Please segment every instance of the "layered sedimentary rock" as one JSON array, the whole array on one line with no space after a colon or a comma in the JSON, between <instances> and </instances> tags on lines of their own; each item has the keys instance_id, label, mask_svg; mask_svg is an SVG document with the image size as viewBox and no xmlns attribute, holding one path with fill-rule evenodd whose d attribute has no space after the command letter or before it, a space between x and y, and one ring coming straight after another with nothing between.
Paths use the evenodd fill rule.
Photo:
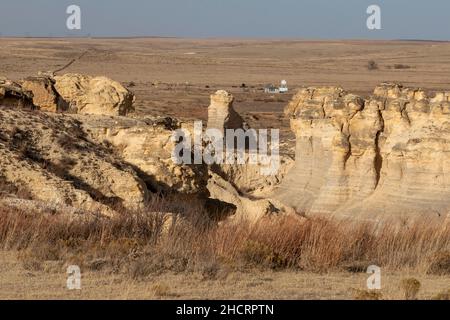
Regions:
<instances>
[{"instance_id":1,"label":"layered sedimentary rock","mask_svg":"<svg viewBox=\"0 0 450 320\"><path fill-rule=\"evenodd\" d=\"M63 111L63 104L59 95L54 88L54 81L51 77L40 76L38 77L31 77L24 79L21 83L22 89L32 92L33 96L33 104L43 111L54 112Z\"/></svg>"},{"instance_id":2,"label":"layered sedimentary rock","mask_svg":"<svg viewBox=\"0 0 450 320\"><path fill-rule=\"evenodd\" d=\"M208 128L215 128L220 130L223 132L227 129L237 129L243 127L244 122L240 115L234 110L233 105L234 98L231 94L224 90L219 90L215 93L210 96L211 102L208 108Z\"/></svg>"},{"instance_id":3,"label":"layered sedimentary rock","mask_svg":"<svg viewBox=\"0 0 450 320\"><path fill-rule=\"evenodd\" d=\"M228 181L210 170L210 178L208 181L208 188L211 198L220 200L220 201L234 205L237 208L233 218L238 221L243 220L256 221L265 216L275 214L295 214L294 210L275 199L266 198L258 199L251 199L243 195Z\"/></svg>"},{"instance_id":4,"label":"layered sedimentary rock","mask_svg":"<svg viewBox=\"0 0 450 320\"><path fill-rule=\"evenodd\" d=\"M293 206L299 211L311 214L331 214L368 219L384 216L411 216L426 215L430 217L445 217L450 211L450 110L449 93L439 93L430 99L423 90L406 88L396 84L382 84L375 89L373 95L366 100L335 87L301 89L286 108L286 113L291 119L291 127L296 135L296 163L277 191L277 197L285 203Z\"/></svg>"},{"instance_id":5,"label":"layered sedimentary rock","mask_svg":"<svg viewBox=\"0 0 450 320\"><path fill-rule=\"evenodd\" d=\"M116 115L124 116L135 110L133 106L134 98L134 94L119 83L106 77L94 77L77 74L65 74L64 76L55 76L55 89L65 102L68 109L75 113L82 114L92 114L118 116Z\"/></svg>"},{"instance_id":6,"label":"layered sedimentary rock","mask_svg":"<svg viewBox=\"0 0 450 320\"><path fill-rule=\"evenodd\" d=\"M141 177L152 191L163 192L175 192L187 194L207 194L206 187L208 177L206 165L198 165L176 164L172 158L172 152L175 146L172 136L174 130L178 129L181 125L175 118L148 118L141 120L123 117L112 117L102 116L90 117L77 115L73 117L81 120L84 129L94 139L100 143L107 143L113 146L126 162L134 166L135 170L139 171Z\"/></svg>"},{"instance_id":7,"label":"layered sedimentary rock","mask_svg":"<svg viewBox=\"0 0 450 320\"><path fill-rule=\"evenodd\" d=\"M207 188L208 173L206 166L176 164L171 158L173 148L172 133L180 124L173 118L148 118L140 121L131 118L94 115L68 115L26 111L9 108L0 109L0 194L24 195L28 198L58 205L75 207L81 210L99 210L103 213L109 214L122 207L129 209L144 208L152 193L161 192L169 195L175 201L185 202L197 199L206 199L209 195Z\"/></svg>"},{"instance_id":8,"label":"layered sedimentary rock","mask_svg":"<svg viewBox=\"0 0 450 320\"><path fill-rule=\"evenodd\" d=\"M277 169L270 175L263 174L264 169L268 169L267 164L257 163L250 161L250 146L249 141L244 139L243 145L246 150L237 150L238 146L235 143L234 153L243 151L243 160L241 164L237 159L237 155L234 156L232 162L216 163L209 166L210 173L210 177L208 181L208 190L212 199L216 199L232 205L236 207L234 218L255 221L264 216L276 213L293 213L292 209L282 204L278 201L266 197L281 180L290 164L293 160L285 158L281 159L278 164L278 158L272 161L277 161L276 165ZM242 133L249 133L248 129L242 118L233 108L233 96L224 90L220 90L211 96L211 101L208 111L208 129L219 129L224 136L223 145L224 147L226 139L225 134L226 129L243 129ZM271 141L268 141L269 145L266 149L271 149L270 146ZM226 159L225 151L222 159ZM253 131L258 137L257 131ZM258 153L259 150L251 150Z\"/></svg>"},{"instance_id":9,"label":"layered sedimentary rock","mask_svg":"<svg viewBox=\"0 0 450 320\"><path fill-rule=\"evenodd\" d=\"M265 175L261 173L264 166L257 164L249 164L248 162L244 164L223 164L219 166L217 165L212 166L210 169L228 181L243 195L247 195L251 197L263 197L270 196L275 188L279 185L293 165L294 161L291 157L284 155L280 155L279 170L274 170L273 174Z\"/></svg>"},{"instance_id":10,"label":"layered sedimentary rock","mask_svg":"<svg viewBox=\"0 0 450 320\"><path fill-rule=\"evenodd\" d=\"M17 83L2 77L0 77L0 106L15 107L21 108L23 107L30 108L34 108L33 99L33 93L22 88L20 84Z\"/></svg>"},{"instance_id":11,"label":"layered sedimentary rock","mask_svg":"<svg viewBox=\"0 0 450 320\"><path fill-rule=\"evenodd\" d=\"M134 208L143 207L148 197L148 192L145 184L131 167L106 146L94 142L82 128L80 121L64 115L33 112L6 108L0 110L0 185L9 185L13 194L21 190L26 190L27 197L37 200L75 207L88 210L99 209L103 212L110 212L109 208L118 207Z\"/></svg>"}]
</instances>

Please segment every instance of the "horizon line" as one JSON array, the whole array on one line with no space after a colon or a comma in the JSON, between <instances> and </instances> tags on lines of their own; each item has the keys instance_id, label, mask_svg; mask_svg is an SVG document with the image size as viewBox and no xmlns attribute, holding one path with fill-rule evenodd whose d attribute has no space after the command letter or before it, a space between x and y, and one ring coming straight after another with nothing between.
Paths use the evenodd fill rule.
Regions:
<instances>
[{"instance_id":1,"label":"horizon line","mask_svg":"<svg viewBox=\"0 0 450 320\"><path fill-rule=\"evenodd\" d=\"M273 41L277 40L282 41L326 41L330 42L335 41L369 41L374 42L389 41L396 42L394 41L415 42L438 42L443 43L450 42L450 40L434 39L408 38L378 38L374 39L360 38L322 38L318 37L314 38L288 37L262 37L224 36L195 37L179 36L163 36L147 35L125 36L101 36L79 35L70 35L52 36L53 35L44 36L8 35L0 35L0 39L125 39L183 39L187 40L191 39L212 40L269 40Z\"/></svg>"}]
</instances>

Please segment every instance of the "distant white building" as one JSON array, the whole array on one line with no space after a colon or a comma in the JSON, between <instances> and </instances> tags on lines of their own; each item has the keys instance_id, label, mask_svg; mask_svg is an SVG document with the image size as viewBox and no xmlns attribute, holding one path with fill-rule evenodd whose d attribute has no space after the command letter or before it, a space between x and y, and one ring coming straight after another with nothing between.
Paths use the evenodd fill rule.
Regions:
<instances>
[{"instance_id":1,"label":"distant white building","mask_svg":"<svg viewBox=\"0 0 450 320\"><path fill-rule=\"evenodd\" d=\"M264 92L266 93L273 94L280 93L284 93L288 92L288 89L286 80L282 80L279 87L274 86L273 84L269 84L264 87Z\"/></svg>"},{"instance_id":2,"label":"distant white building","mask_svg":"<svg viewBox=\"0 0 450 320\"><path fill-rule=\"evenodd\" d=\"M264 92L267 93L273 94L274 93L280 93L279 88L275 87L273 84L269 84L264 87Z\"/></svg>"},{"instance_id":3,"label":"distant white building","mask_svg":"<svg viewBox=\"0 0 450 320\"><path fill-rule=\"evenodd\" d=\"M288 92L287 82L286 80L282 80L280 84L279 91L280 93L284 93Z\"/></svg>"}]
</instances>

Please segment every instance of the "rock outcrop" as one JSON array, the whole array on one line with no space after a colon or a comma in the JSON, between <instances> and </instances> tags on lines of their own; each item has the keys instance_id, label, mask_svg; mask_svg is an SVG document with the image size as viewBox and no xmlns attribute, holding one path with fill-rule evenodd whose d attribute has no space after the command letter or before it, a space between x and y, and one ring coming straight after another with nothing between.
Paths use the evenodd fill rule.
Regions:
<instances>
[{"instance_id":1,"label":"rock outcrop","mask_svg":"<svg viewBox=\"0 0 450 320\"><path fill-rule=\"evenodd\" d=\"M26 190L28 195L32 199L90 210L98 209L109 214L113 208L122 206L129 209L143 207L149 195L145 184L131 167L106 146L95 142L83 131L80 121L65 115L34 112L6 108L0 110L0 184L8 184L14 189Z\"/></svg>"},{"instance_id":2,"label":"rock outcrop","mask_svg":"<svg viewBox=\"0 0 450 320\"><path fill-rule=\"evenodd\" d=\"M66 108L75 113L82 114L91 114L117 116L124 116L133 111L134 94L117 82L105 77L94 77L77 74L66 74L62 76L55 76L55 88L58 93L66 103Z\"/></svg>"},{"instance_id":3,"label":"rock outcrop","mask_svg":"<svg viewBox=\"0 0 450 320\"><path fill-rule=\"evenodd\" d=\"M449 93L439 93L433 98L429 98L425 92L419 89L410 89L394 84L382 84L376 88L372 96L366 100L335 87L302 89L294 97L285 110L291 121L291 127L296 135L296 163L276 192L277 198L301 212L342 216L365 219L375 219L380 216L396 217L426 215L430 217L445 217L450 211L450 110Z\"/></svg>"},{"instance_id":4,"label":"rock outcrop","mask_svg":"<svg viewBox=\"0 0 450 320\"><path fill-rule=\"evenodd\" d=\"M22 89L32 92L33 96L33 104L38 107L41 111L54 112L63 111L64 104L59 95L56 91L54 87L54 81L51 77L40 76L38 77L31 77L24 79L21 83Z\"/></svg>"},{"instance_id":5,"label":"rock outcrop","mask_svg":"<svg viewBox=\"0 0 450 320\"><path fill-rule=\"evenodd\" d=\"M215 128L220 130L223 132L227 129L234 129L243 128L244 122L240 115L234 110L233 105L234 98L231 94L226 91L222 90L218 90L215 94L212 94L210 98L211 100L210 106L208 108L208 128Z\"/></svg>"},{"instance_id":6,"label":"rock outcrop","mask_svg":"<svg viewBox=\"0 0 450 320\"><path fill-rule=\"evenodd\" d=\"M236 211L233 217L236 221L246 220L255 222L262 218L262 217L274 214L295 214L294 210L275 199L266 198L258 199L252 199L241 194L231 183L210 170L210 178L208 181L208 189L210 193L210 197L235 206L236 207Z\"/></svg>"},{"instance_id":7,"label":"rock outcrop","mask_svg":"<svg viewBox=\"0 0 450 320\"><path fill-rule=\"evenodd\" d=\"M136 119L116 115L130 112L133 96L118 84L108 79L69 74L61 77L43 76L26 78L20 84L5 80L1 84L1 97L8 108L0 109L0 155L2 159L0 166L0 194L3 198L3 204L8 203L15 206L20 203L45 208L65 208L64 212L92 210L112 215L118 208L131 209L144 207L152 193L163 193L179 204L180 210L187 203L202 204L207 207L214 203L217 207L214 212L230 206L236 217L254 220L268 214L293 211L276 200L264 198L266 194L280 181L285 172L272 176L263 176L257 164L220 164L209 167L205 164L176 164L172 158L175 145L173 134L176 129L192 130L191 125L172 118L151 117ZM212 96L211 107L215 111L209 124L218 129L237 129L243 126L242 118L232 109L233 97L224 91L219 91ZM27 105L48 113L30 112L11 107ZM16 199L13 194L23 194L25 189L26 199ZM69 114L53 114L67 110Z\"/></svg>"},{"instance_id":8,"label":"rock outcrop","mask_svg":"<svg viewBox=\"0 0 450 320\"><path fill-rule=\"evenodd\" d=\"M144 207L152 194L163 193L179 204L206 200L210 194L207 189L208 173L206 165L191 165L175 164L171 158L173 147L172 132L181 125L177 120L170 118L150 118L139 120L123 117L115 117L95 115L58 114L26 111L9 108L0 109L0 195L21 193L33 200L90 211L95 210L108 214L122 207L126 209L138 209ZM2 186L9 186L3 191Z\"/></svg>"},{"instance_id":9,"label":"rock outcrop","mask_svg":"<svg viewBox=\"0 0 450 320\"><path fill-rule=\"evenodd\" d=\"M286 171L291 159L284 159L280 162L278 170L272 175L266 175L262 174L262 168L267 166L257 163L250 163L250 152L248 142L245 142L245 150L243 150L244 163L238 163L235 156L233 163L224 163L209 165L210 177L208 181L208 189L211 198L227 203L236 207L234 218L255 221L264 216L279 213L293 213L292 209L282 204L278 201L267 197L276 185L280 182ZM223 144L225 147L225 129L239 129L248 130L242 118L233 108L233 96L224 90L220 90L211 96L211 101L208 111L208 129L219 129L224 136ZM226 158L225 151L222 159Z\"/></svg>"},{"instance_id":10,"label":"rock outcrop","mask_svg":"<svg viewBox=\"0 0 450 320\"><path fill-rule=\"evenodd\" d=\"M0 77L0 106L6 107L23 108L30 108L34 109L35 107L33 103L33 96L32 92L23 89L20 84L12 81L5 78Z\"/></svg>"},{"instance_id":11,"label":"rock outcrop","mask_svg":"<svg viewBox=\"0 0 450 320\"><path fill-rule=\"evenodd\" d=\"M155 192L174 192L195 195L207 195L206 185L208 177L206 165L197 165L175 164L172 158L172 152L175 146L172 136L173 131L180 128L181 124L174 118L148 118L141 120L123 117L114 117L100 116L92 117L73 115L80 120L85 131L89 132L89 136L99 143L106 143L114 147L124 160L140 172L140 176L146 183L149 189Z\"/></svg>"},{"instance_id":12,"label":"rock outcrop","mask_svg":"<svg viewBox=\"0 0 450 320\"><path fill-rule=\"evenodd\" d=\"M245 163L244 165L240 164L232 164L212 165L211 170L219 175L223 178L231 183L241 194L250 196L251 197L270 197L274 190L283 180L288 172L294 164L294 160L290 157L284 155L280 155L280 162L279 169L274 171L274 174L266 175L261 174L262 165Z\"/></svg>"}]
</instances>

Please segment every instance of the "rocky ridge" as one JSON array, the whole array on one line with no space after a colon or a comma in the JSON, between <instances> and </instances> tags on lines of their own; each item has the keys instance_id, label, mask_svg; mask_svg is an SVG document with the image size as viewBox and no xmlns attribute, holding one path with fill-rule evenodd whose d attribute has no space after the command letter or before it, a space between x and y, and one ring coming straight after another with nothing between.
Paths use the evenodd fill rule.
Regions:
<instances>
[{"instance_id":1,"label":"rocky ridge","mask_svg":"<svg viewBox=\"0 0 450 320\"><path fill-rule=\"evenodd\" d=\"M323 214L365 219L376 219L380 217L401 217L422 216L444 218L450 213L450 110L449 93L443 91L430 98L423 90L407 88L397 84L386 84L376 87L372 96L365 100L358 96L349 94L339 87L315 88L306 88L299 91L286 108L285 112L291 119L291 127L296 135L296 158L294 166L276 192L276 197L285 203L306 214Z\"/></svg>"}]
</instances>

